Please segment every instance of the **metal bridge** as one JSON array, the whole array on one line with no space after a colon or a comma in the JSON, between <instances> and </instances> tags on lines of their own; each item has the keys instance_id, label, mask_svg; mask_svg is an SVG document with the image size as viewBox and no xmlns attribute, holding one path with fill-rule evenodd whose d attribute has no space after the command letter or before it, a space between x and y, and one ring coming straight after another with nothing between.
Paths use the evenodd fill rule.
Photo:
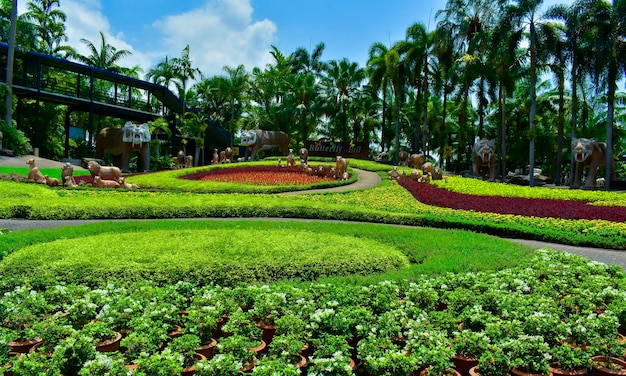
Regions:
<instances>
[{"instance_id":1,"label":"metal bridge","mask_svg":"<svg viewBox=\"0 0 626 376\"><path fill-rule=\"evenodd\" d=\"M89 114L88 131L89 135L88 146L93 144L94 114L114 117L136 122L149 122L161 117L167 118L172 129L176 130L175 115L195 110L187 106L165 86L160 85L44 54L16 49L15 54L12 93L17 96L45 102L55 103L67 106L65 121L65 153L67 158L69 144L70 114L75 111L85 112ZM210 121L207 136L214 139L214 144L227 146L230 140L216 124ZM6 63L8 52L8 45L0 42L0 58L3 67L0 81L6 83ZM39 126L39 119L36 115L35 133Z\"/></svg>"}]
</instances>

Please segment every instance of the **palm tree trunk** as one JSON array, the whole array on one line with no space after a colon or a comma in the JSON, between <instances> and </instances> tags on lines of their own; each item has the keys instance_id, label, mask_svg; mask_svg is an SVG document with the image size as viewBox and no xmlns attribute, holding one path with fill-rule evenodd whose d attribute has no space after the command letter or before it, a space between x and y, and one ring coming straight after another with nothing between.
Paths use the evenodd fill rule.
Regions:
<instances>
[{"instance_id":1,"label":"palm tree trunk","mask_svg":"<svg viewBox=\"0 0 626 376\"><path fill-rule=\"evenodd\" d=\"M560 186L562 183L561 177L562 167L562 154L564 139L565 108L564 101L564 76L562 72L559 75L559 99L558 122L557 147L556 168L555 185Z\"/></svg>"},{"instance_id":2,"label":"palm tree trunk","mask_svg":"<svg viewBox=\"0 0 626 376\"><path fill-rule=\"evenodd\" d=\"M500 158L501 160L501 181L504 182L506 175L506 136L507 132L506 121L506 88L501 84L499 88L499 101L501 120L501 154Z\"/></svg>"},{"instance_id":3,"label":"palm tree trunk","mask_svg":"<svg viewBox=\"0 0 626 376\"><path fill-rule=\"evenodd\" d=\"M571 138L572 140L577 137L576 135L577 123L578 103L577 92L577 61L575 53L572 58L572 62L571 83L572 87L571 120ZM574 158L573 153L570 153L570 187L573 187L575 183L579 180L578 172Z\"/></svg>"},{"instance_id":4,"label":"palm tree trunk","mask_svg":"<svg viewBox=\"0 0 626 376\"><path fill-rule=\"evenodd\" d=\"M530 28L530 83L530 96L529 131L530 138L529 147L529 186L534 187L534 169L535 147L535 137L534 133L535 129L536 102L536 44L535 40L536 34L534 23L530 23Z\"/></svg>"}]
</instances>

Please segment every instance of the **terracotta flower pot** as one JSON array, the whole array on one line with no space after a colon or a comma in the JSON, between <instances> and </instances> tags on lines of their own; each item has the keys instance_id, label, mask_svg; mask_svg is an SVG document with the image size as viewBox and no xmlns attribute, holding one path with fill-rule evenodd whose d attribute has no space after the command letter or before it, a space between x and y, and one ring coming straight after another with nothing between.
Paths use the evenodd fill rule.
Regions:
<instances>
[{"instance_id":1,"label":"terracotta flower pot","mask_svg":"<svg viewBox=\"0 0 626 376\"><path fill-rule=\"evenodd\" d=\"M475 357L467 357L459 355L454 355L452 359L455 369L463 376L469 376L469 370L474 367L478 365L478 359Z\"/></svg>"},{"instance_id":2,"label":"terracotta flower pot","mask_svg":"<svg viewBox=\"0 0 626 376\"><path fill-rule=\"evenodd\" d=\"M516 367L511 370L511 374L515 376L550 376L550 373L546 374L540 374L528 373L524 371L517 367Z\"/></svg>"},{"instance_id":3,"label":"terracotta flower pot","mask_svg":"<svg viewBox=\"0 0 626 376\"><path fill-rule=\"evenodd\" d=\"M574 370L568 370L560 368L560 364L557 362L553 363L549 366L551 372L553 376L585 376L587 373L587 368L583 368Z\"/></svg>"},{"instance_id":4,"label":"terracotta flower pot","mask_svg":"<svg viewBox=\"0 0 626 376\"><path fill-rule=\"evenodd\" d=\"M191 366L191 367L184 368L181 373L181 376L190 376L194 374L195 372L195 366ZM201 361L205 359L206 359L204 355L198 353L194 356L197 361Z\"/></svg>"},{"instance_id":5,"label":"terracotta flower pot","mask_svg":"<svg viewBox=\"0 0 626 376\"><path fill-rule=\"evenodd\" d=\"M96 350L100 352L113 352L119 350L120 346L120 342L122 338L122 334L116 331L116 335L114 339L113 339L96 344Z\"/></svg>"},{"instance_id":6,"label":"terracotta flower pot","mask_svg":"<svg viewBox=\"0 0 626 376\"><path fill-rule=\"evenodd\" d=\"M605 376L626 375L626 360L621 359L617 358L609 358L601 356L595 356L591 358L592 369L591 376ZM607 362L610 360L612 364L616 366L616 368L609 368Z\"/></svg>"},{"instance_id":7,"label":"terracotta flower pot","mask_svg":"<svg viewBox=\"0 0 626 376\"><path fill-rule=\"evenodd\" d=\"M215 339L211 338L211 342L208 344L200 346L196 351L198 353L203 355L206 359L210 359L213 358L215 348L217 344L217 342Z\"/></svg>"},{"instance_id":8,"label":"terracotta flower pot","mask_svg":"<svg viewBox=\"0 0 626 376\"><path fill-rule=\"evenodd\" d=\"M276 329L276 325L268 325L263 323L259 321L257 325L258 327L262 329L263 334L262 335L262 339L267 345L271 344L272 341L275 335Z\"/></svg>"},{"instance_id":9,"label":"terracotta flower pot","mask_svg":"<svg viewBox=\"0 0 626 376\"><path fill-rule=\"evenodd\" d=\"M12 341L7 344L11 347L11 352L22 353L28 353L31 349L34 346L42 342L42 338L37 338L32 340L26 341Z\"/></svg>"}]
</instances>

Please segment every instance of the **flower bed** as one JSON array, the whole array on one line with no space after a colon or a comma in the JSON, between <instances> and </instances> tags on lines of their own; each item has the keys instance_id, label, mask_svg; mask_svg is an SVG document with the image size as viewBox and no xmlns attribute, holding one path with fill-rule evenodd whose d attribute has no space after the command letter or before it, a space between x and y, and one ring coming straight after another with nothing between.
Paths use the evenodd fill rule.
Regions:
<instances>
[{"instance_id":1,"label":"flower bed","mask_svg":"<svg viewBox=\"0 0 626 376\"><path fill-rule=\"evenodd\" d=\"M585 202L565 200L513 197L470 195L451 191L428 184L424 184L410 179L401 179L397 182L410 192L416 199L424 204L455 209L504 214L522 215L532 217L570 219L586 219L591 220L598 219L616 222L626 222L626 211L624 207L597 206L591 205Z\"/></svg>"},{"instance_id":2,"label":"flower bed","mask_svg":"<svg viewBox=\"0 0 626 376\"><path fill-rule=\"evenodd\" d=\"M229 318L220 330L246 343L261 334L254 317L273 317L279 335L314 345L316 351L309 360L313 364L325 354L350 351L368 372L380 375L399 361L408 371L450 363L451 350L461 331L478 333L488 346L479 347L489 359L497 349L505 357L502 370L520 366L527 356L517 356L527 343L537 343L542 361L549 359L548 353L565 342L590 345L590 350L578 355L588 360L600 350L596 345L610 345L615 352L620 351L618 329L626 324L626 276L622 270L569 254L547 250L538 252L528 265L492 273L459 273L412 281L386 281L363 286L348 284L314 284L298 287L283 284L268 286L251 285L228 288L211 285L199 287L184 282L163 286L143 281L127 287L109 284L93 289L69 284L38 289L28 286L0 290L0 304L6 309L2 315L1 339L7 341L26 334L32 337L51 337L45 334L55 327L69 331L70 335L51 348L52 358L47 358L39 350L17 359L14 366L24 374L27 366L68 367L68 361L81 354L79 367L85 367L103 357L95 353L92 336L82 323L95 319L112 329L125 333L120 352L109 357L120 357L120 364L138 363L141 369L167 356L172 358L172 364L182 367L182 352L169 343L168 334L171 327L181 327L183 334L196 333L199 324L211 332L225 316ZM240 353L249 360L247 348L231 348L219 332L212 332L218 343L216 360L203 361L208 366ZM271 344L265 358L276 353ZM323 346L332 346L332 352L324 351ZM287 343L275 337L276 345ZM200 312L203 321L195 320Z\"/></svg>"},{"instance_id":3,"label":"flower bed","mask_svg":"<svg viewBox=\"0 0 626 376\"><path fill-rule=\"evenodd\" d=\"M179 178L190 180L211 181L252 185L276 186L291 185L309 185L324 181L335 181L330 173L330 169L325 169L325 174L321 177L314 175L307 175L301 168L295 167L261 166L244 166L240 167L236 167L220 169L205 170L182 176Z\"/></svg>"}]
</instances>

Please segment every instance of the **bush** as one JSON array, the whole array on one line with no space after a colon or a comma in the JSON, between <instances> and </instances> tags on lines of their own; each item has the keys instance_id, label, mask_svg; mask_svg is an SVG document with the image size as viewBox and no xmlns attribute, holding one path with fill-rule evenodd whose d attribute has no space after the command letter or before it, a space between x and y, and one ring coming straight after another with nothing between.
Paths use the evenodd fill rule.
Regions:
<instances>
[{"instance_id":1,"label":"bush","mask_svg":"<svg viewBox=\"0 0 626 376\"><path fill-rule=\"evenodd\" d=\"M3 138L1 146L6 149L12 150L15 155L26 155L31 153L32 148L30 144L30 141L22 131L17 129L15 126L8 126L5 121L0 121L0 132L2 132Z\"/></svg>"}]
</instances>

